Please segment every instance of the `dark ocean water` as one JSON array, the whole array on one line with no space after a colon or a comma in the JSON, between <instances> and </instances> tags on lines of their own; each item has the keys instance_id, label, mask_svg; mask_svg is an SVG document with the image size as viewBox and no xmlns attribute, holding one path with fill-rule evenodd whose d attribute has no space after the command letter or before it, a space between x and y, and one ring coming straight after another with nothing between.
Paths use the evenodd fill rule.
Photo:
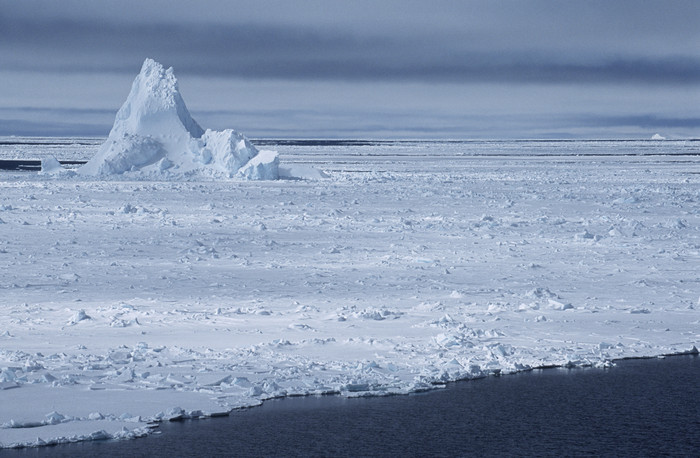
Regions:
<instances>
[{"instance_id":1,"label":"dark ocean water","mask_svg":"<svg viewBox=\"0 0 700 458\"><path fill-rule=\"evenodd\" d=\"M660 359L621 361L612 369L551 369L451 384L443 390L406 396L352 399L329 396L267 401L262 407L238 411L225 418L163 424L155 435L134 441L75 444L49 448L5 451L9 456L403 456L700 456L700 356L679 356Z\"/></svg>"}]
</instances>

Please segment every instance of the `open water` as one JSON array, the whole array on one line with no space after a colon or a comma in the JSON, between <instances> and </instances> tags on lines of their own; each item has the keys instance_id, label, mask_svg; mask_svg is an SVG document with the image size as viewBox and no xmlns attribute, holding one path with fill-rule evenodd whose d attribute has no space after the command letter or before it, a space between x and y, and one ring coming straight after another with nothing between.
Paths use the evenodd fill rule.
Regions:
<instances>
[{"instance_id":1,"label":"open water","mask_svg":"<svg viewBox=\"0 0 700 458\"><path fill-rule=\"evenodd\" d=\"M678 356L661 359L620 361L611 369L550 369L451 384L441 390L407 396L350 399L332 396L299 398L268 401L261 407L233 412L230 417L162 424L155 435L133 441L74 444L50 448L6 451L8 456L286 456L692 456L700 456L700 356Z\"/></svg>"}]
</instances>

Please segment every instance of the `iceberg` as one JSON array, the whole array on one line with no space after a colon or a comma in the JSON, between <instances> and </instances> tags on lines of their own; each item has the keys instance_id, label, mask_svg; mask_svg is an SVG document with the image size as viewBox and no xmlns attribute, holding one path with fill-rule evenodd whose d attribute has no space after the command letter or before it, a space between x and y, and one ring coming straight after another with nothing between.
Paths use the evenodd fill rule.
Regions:
<instances>
[{"instance_id":1,"label":"iceberg","mask_svg":"<svg viewBox=\"0 0 700 458\"><path fill-rule=\"evenodd\" d=\"M117 113L114 124L107 139L100 147L96 155L77 171L82 175L100 176L117 175L127 172L140 172L150 175L169 174L198 175L255 180L274 180L279 178L279 158L275 151L260 151L243 135L231 129L220 131L204 130L191 116L180 93L172 67L167 69L153 59L147 58L135 79L127 99Z\"/></svg>"},{"instance_id":2,"label":"iceberg","mask_svg":"<svg viewBox=\"0 0 700 458\"><path fill-rule=\"evenodd\" d=\"M65 177L72 176L76 173L71 170L64 169L60 163L53 155L49 155L41 160L41 168L39 172L40 175L59 176L63 176Z\"/></svg>"}]
</instances>

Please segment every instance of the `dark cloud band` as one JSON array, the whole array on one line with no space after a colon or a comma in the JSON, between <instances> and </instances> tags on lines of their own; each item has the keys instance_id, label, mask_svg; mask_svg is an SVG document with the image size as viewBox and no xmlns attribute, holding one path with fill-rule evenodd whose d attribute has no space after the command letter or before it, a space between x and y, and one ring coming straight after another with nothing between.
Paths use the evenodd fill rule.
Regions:
<instances>
[{"instance_id":1,"label":"dark cloud band","mask_svg":"<svg viewBox=\"0 0 700 458\"><path fill-rule=\"evenodd\" d=\"M645 55L610 56L603 51L578 58L567 53L542 50L490 48L488 44L459 42L465 37L445 36L438 33L405 33L401 35L383 35L379 32L356 34L346 31L313 30L281 25L205 25L88 23L68 20L28 20L0 18L0 52L7 65L16 69L67 71L107 71L132 73L144 57L149 56L175 67L179 73L251 78L315 79L336 80L386 80L454 82L599 83L700 84L700 56L671 56L656 58ZM34 52L23 53L23 48Z\"/></svg>"}]
</instances>

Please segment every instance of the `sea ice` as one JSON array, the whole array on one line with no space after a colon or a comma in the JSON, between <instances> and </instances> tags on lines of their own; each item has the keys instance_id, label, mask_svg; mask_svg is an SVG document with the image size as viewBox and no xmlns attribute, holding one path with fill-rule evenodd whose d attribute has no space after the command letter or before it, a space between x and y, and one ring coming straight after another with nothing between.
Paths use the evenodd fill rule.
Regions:
<instances>
[{"instance_id":1,"label":"sea ice","mask_svg":"<svg viewBox=\"0 0 700 458\"><path fill-rule=\"evenodd\" d=\"M700 184L698 142L644 142L435 142L384 143L372 146L280 145L281 169L322 165L329 178L321 180L221 181L195 175L186 180L59 178L27 172L0 173L0 344L0 447L33 446L81 440L136 437L148 433L151 422L214 416L280 396L334 394L353 396L400 394L436 388L449 381L509 373L544 366L605 366L617 358L697 352L699 334ZM198 149L197 164L248 163L255 158L243 138L226 131L207 137L218 153ZM180 125L184 137L197 128L175 112L163 122ZM147 160L155 176L175 167L156 155ZM61 148L38 147L37 154L61 156ZM80 147L86 156L99 147Z\"/></svg>"}]
</instances>

